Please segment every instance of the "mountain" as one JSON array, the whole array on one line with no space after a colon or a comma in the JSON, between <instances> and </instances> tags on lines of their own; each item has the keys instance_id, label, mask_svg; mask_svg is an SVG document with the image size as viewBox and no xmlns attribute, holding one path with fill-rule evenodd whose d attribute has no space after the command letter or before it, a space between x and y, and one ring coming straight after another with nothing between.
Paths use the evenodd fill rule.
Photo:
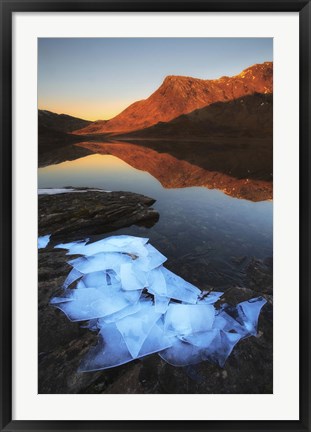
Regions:
<instances>
[{"instance_id":1,"label":"mountain","mask_svg":"<svg viewBox=\"0 0 311 432\"><path fill-rule=\"evenodd\" d=\"M61 132L69 133L77 129L80 129L85 127L92 123L92 122L64 114L58 114L45 110L38 110L38 121L39 127L42 127L55 130Z\"/></svg>"},{"instance_id":2,"label":"mountain","mask_svg":"<svg viewBox=\"0 0 311 432\"><path fill-rule=\"evenodd\" d=\"M166 123L160 122L153 126L137 131L125 133L124 137L131 138L172 138L170 139L179 138L187 139L214 136L234 136L234 138L246 136L249 137L263 137L272 138L273 118L273 94L255 94L246 96L227 102L217 102L200 109L195 110L188 114L182 115ZM117 136L122 138L122 133Z\"/></svg>"},{"instance_id":3,"label":"mountain","mask_svg":"<svg viewBox=\"0 0 311 432\"><path fill-rule=\"evenodd\" d=\"M132 131L146 128L161 122L168 122L183 114L187 114L197 109L207 106L216 102L225 102L257 93L268 94L272 93L273 89L273 62L267 62L254 65L244 70L238 75L231 77L224 76L218 79L210 80L206 80L182 76L167 76L160 87L147 99L135 102L118 115L110 120L106 121L99 121L88 126L75 130L74 133L79 135L110 133L116 133Z\"/></svg>"},{"instance_id":4,"label":"mountain","mask_svg":"<svg viewBox=\"0 0 311 432\"><path fill-rule=\"evenodd\" d=\"M38 144L41 151L47 151L72 144L80 140L77 136L70 133L77 128L86 126L92 123L92 122L64 114L58 114L44 110L38 110Z\"/></svg>"}]
</instances>

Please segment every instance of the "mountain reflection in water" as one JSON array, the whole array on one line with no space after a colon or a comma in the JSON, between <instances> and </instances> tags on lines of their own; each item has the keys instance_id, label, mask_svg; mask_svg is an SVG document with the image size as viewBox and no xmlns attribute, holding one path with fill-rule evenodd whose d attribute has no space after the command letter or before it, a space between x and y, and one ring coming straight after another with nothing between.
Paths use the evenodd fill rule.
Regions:
<instances>
[{"instance_id":1,"label":"mountain reflection in water","mask_svg":"<svg viewBox=\"0 0 311 432\"><path fill-rule=\"evenodd\" d=\"M160 220L151 228L133 226L114 233L144 236L150 238L151 243L167 257L172 269L179 267L181 276L203 289L210 287L224 288L237 284L242 286L247 267L252 257L262 259L272 256L272 201L254 202L231 197L216 189L208 189L216 186L208 184L206 170L176 158L166 153L157 153L151 149L145 149L137 145L122 143L84 143L74 147L72 155L69 148L59 149L53 160L52 153L44 155L45 160L41 159L41 165L49 165L39 169L38 178L39 188L62 187L66 186L81 187L93 187L117 191L121 190L139 193L152 197L157 200L154 206L160 215ZM83 151L91 154L85 157ZM68 162L59 163L62 159ZM198 187L206 184L207 187Z\"/></svg>"}]
</instances>

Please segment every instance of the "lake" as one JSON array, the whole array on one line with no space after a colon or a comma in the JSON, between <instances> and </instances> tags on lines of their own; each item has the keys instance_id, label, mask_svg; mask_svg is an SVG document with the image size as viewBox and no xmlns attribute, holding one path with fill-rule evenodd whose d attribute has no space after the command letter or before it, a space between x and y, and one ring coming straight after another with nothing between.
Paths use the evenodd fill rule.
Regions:
<instances>
[{"instance_id":1,"label":"lake","mask_svg":"<svg viewBox=\"0 0 311 432\"><path fill-rule=\"evenodd\" d=\"M170 180L170 170L163 174L160 181L148 172L135 168L120 158L109 154L92 154L73 160L46 166L38 169L38 188L79 187L93 187L111 191L128 191L143 194L156 199L154 207L160 214L160 220L152 227L134 226L117 231L110 234L127 234L148 237L151 243L163 253L168 259L166 266L202 289L210 288L225 289L230 286L243 286L246 269L252 258L261 259L272 257L273 245L273 204L271 200L255 202L229 196L219 190L206 187L164 187Z\"/></svg>"}]
</instances>

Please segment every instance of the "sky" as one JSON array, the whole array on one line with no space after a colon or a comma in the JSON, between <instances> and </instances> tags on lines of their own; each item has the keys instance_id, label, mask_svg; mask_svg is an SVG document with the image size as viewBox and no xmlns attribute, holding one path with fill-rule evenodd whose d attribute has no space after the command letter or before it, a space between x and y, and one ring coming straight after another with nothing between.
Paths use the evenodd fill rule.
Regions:
<instances>
[{"instance_id":1,"label":"sky","mask_svg":"<svg viewBox=\"0 0 311 432\"><path fill-rule=\"evenodd\" d=\"M204 79L215 79L224 75L231 76L254 64L273 60L273 38L268 38L38 38L38 108L63 113L90 120L111 119L133 102L146 98L158 88L167 75L181 75Z\"/></svg>"}]
</instances>

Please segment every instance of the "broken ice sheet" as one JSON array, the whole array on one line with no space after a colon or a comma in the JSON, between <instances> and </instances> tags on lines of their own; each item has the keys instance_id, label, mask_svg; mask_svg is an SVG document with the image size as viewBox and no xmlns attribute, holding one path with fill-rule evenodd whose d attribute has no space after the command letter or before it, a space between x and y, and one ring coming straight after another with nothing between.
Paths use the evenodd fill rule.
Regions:
<instances>
[{"instance_id":1,"label":"broken ice sheet","mask_svg":"<svg viewBox=\"0 0 311 432\"><path fill-rule=\"evenodd\" d=\"M171 302L166 313L164 323L166 331L170 332L177 335L183 335L192 334L198 332L207 331L211 329L214 322L215 314L215 308L211 305L195 305L173 304Z\"/></svg>"},{"instance_id":2,"label":"broken ice sheet","mask_svg":"<svg viewBox=\"0 0 311 432\"><path fill-rule=\"evenodd\" d=\"M121 334L118 330L115 323L110 323L101 327L99 338L97 345L90 350L82 361L79 368L80 371L94 371L118 366L127 363L133 359L127 347Z\"/></svg>"},{"instance_id":3,"label":"broken ice sheet","mask_svg":"<svg viewBox=\"0 0 311 432\"><path fill-rule=\"evenodd\" d=\"M167 269L162 266L161 270L164 277L166 281L166 295L171 298L187 303L193 304L197 303L198 298L201 292L198 288L191 284Z\"/></svg>"},{"instance_id":4,"label":"broken ice sheet","mask_svg":"<svg viewBox=\"0 0 311 432\"><path fill-rule=\"evenodd\" d=\"M246 337L250 335L246 328L237 321L234 318L224 311L218 311L215 318L214 324L214 328L228 332L233 332L238 334L242 337Z\"/></svg>"},{"instance_id":5,"label":"broken ice sheet","mask_svg":"<svg viewBox=\"0 0 311 432\"><path fill-rule=\"evenodd\" d=\"M59 308L73 321L90 321L83 327L99 331L99 344L91 350L81 365L81 371L98 370L118 366L134 359L157 352L167 362L176 366L186 366L207 360L222 367L238 341L243 338L256 334L259 313L266 300L258 298L241 303L235 307L224 305L216 311L214 305L223 293L214 291L206 295L199 289L162 266L167 258L147 243L148 239L129 236L114 236L89 244L84 241L61 244L57 246L68 250L68 254L80 254L80 257L69 261L72 268L64 284L66 290L64 296L52 299L50 303ZM76 289L70 289L70 285L77 281Z\"/></svg>"},{"instance_id":6,"label":"broken ice sheet","mask_svg":"<svg viewBox=\"0 0 311 432\"><path fill-rule=\"evenodd\" d=\"M156 312L158 312L164 315L168 308L170 300L170 298L169 298L156 295L154 296L155 304L155 308Z\"/></svg>"},{"instance_id":7,"label":"broken ice sheet","mask_svg":"<svg viewBox=\"0 0 311 432\"><path fill-rule=\"evenodd\" d=\"M73 301L59 304L57 307L63 311L71 321L83 321L106 316L114 313L126 307L130 304L124 296L121 290L105 290L105 291L93 288L87 288L85 289L76 289L72 290L72 296L70 297Z\"/></svg>"},{"instance_id":8,"label":"broken ice sheet","mask_svg":"<svg viewBox=\"0 0 311 432\"><path fill-rule=\"evenodd\" d=\"M69 272L69 273L66 279L63 284L63 288L66 289L73 283L77 280L83 276L83 273L82 273L74 268Z\"/></svg>"},{"instance_id":9,"label":"broken ice sheet","mask_svg":"<svg viewBox=\"0 0 311 432\"><path fill-rule=\"evenodd\" d=\"M79 371L82 372L94 371L106 369L122 365L133 360L123 337L117 328L116 323L110 323L101 327L98 343L96 347L90 349L90 350L80 364ZM151 329L148 335L144 341L139 352L135 358L139 358L162 351L172 345L172 340L167 337L159 325L155 324Z\"/></svg>"},{"instance_id":10,"label":"broken ice sheet","mask_svg":"<svg viewBox=\"0 0 311 432\"><path fill-rule=\"evenodd\" d=\"M148 281L148 292L156 296L167 297L169 296L167 294L166 281L162 271L161 272L161 268L157 268L159 269L154 269L148 273L147 277Z\"/></svg>"},{"instance_id":11,"label":"broken ice sheet","mask_svg":"<svg viewBox=\"0 0 311 432\"><path fill-rule=\"evenodd\" d=\"M231 353L234 347L239 341L241 338L241 334L226 332L222 330L218 330L218 335L214 338L209 347L205 349L201 352L202 360L207 360L223 368L227 359Z\"/></svg>"},{"instance_id":12,"label":"broken ice sheet","mask_svg":"<svg viewBox=\"0 0 311 432\"><path fill-rule=\"evenodd\" d=\"M212 329L207 331L195 333L194 334L178 336L181 341L189 343L192 345L199 348L208 348L214 339L218 334L220 330L212 328L214 329Z\"/></svg>"},{"instance_id":13,"label":"broken ice sheet","mask_svg":"<svg viewBox=\"0 0 311 432\"><path fill-rule=\"evenodd\" d=\"M145 271L149 271L154 269L162 265L167 259L166 257L150 244L146 244L145 248L147 252L147 255L141 256L135 261L135 265L136 265Z\"/></svg>"},{"instance_id":14,"label":"broken ice sheet","mask_svg":"<svg viewBox=\"0 0 311 432\"><path fill-rule=\"evenodd\" d=\"M105 317L99 319L98 321L98 325L101 326L105 324L115 322L129 315L135 314L137 312L141 310L142 306L141 302L137 302L128 306L123 309ZM152 303L150 300L150 304Z\"/></svg>"},{"instance_id":15,"label":"broken ice sheet","mask_svg":"<svg viewBox=\"0 0 311 432\"><path fill-rule=\"evenodd\" d=\"M165 361L170 364L174 366L180 367L199 363L202 361L201 356L202 349L192 345L192 344L184 342L176 337L172 346L159 353L159 356Z\"/></svg>"},{"instance_id":16,"label":"broken ice sheet","mask_svg":"<svg viewBox=\"0 0 311 432\"><path fill-rule=\"evenodd\" d=\"M230 333L215 329L205 334L201 333L200 335L187 336L185 340L176 339L172 347L165 350L159 354L162 359L174 366L186 366L192 364L196 364L207 360L221 367L223 367L227 359L231 353L234 347L241 337L239 334Z\"/></svg>"},{"instance_id":17,"label":"broken ice sheet","mask_svg":"<svg viewBox=\"0 0 311 432\"><path fill-rule=\"evenodd\" d=\"M120 268L121 264L127 263L132 261L129 255L121 253L116 252L114 253L97 253L96 255L85 257L80 257L76 259L69 261L69 264L82 273L86 274L99 271L108 270L114 270L118 275L120 272Z\"/></svg>"},{"instance_id":18,"label":"broken ice sheet","mask_svg":"<svg viewBox=\"0 0 311 432\"><path fill-rule=\"evenodd\" d=\"M216 303L219 299L224 293L222 292L213 291L208 294L208 295L203 297L203 298L198 301L201 303L208 304L212 304Z\"/></svg>"},{"instance_id":19,"label":"broken ice sheet","mask_svg":"<svg viewBox=\"0 0 311 432\"><path fill-rule=\"evenodd\" d=\"M103 286L108 287L106 286L111 285L111 281L110 277L107 272L108 271L95 271L97 272L87 273L87 274L83 276L82 281L85 287L88 288L98 288Z\"/></svg>"},{"instance_id":20,"label":"broken ice sheet","mask_svg":"<svg viewBox=\"0 0 311 432\"><path fill-rule=\"evenodd\" d=\"M146 256L148 252L144 245L148 242L148 238L143 238L131 236L122 235L120 236L113 236L85 245L85 243L80 242L76 242L58 245L57 247L68 249L68 254L82 254L86 256L91 256L99 253L106 252L115 252L126 253L131 254L137 256Z\"/></svg>"},{"instance_id":21,"label":"broken ice sheet","mask_svg":"<svg viewBox=\"0 0 311 432\"><path fill-rule=\"evenodd\" d=\"M143 344L155 323L158 321L161 316L161 313L156 312L155 308L152 304L148 307L143 308L135 314L129 315L117 321L116 325L118 329L122 335L127 346L129 351L134 359L136 358Z\"/></svg>"},{"instance_id":22,"label":"broken ice sheet","mask_svg":"<svg viewBox=\"0 0 311 432\"><path fill-rule=\"evenodd\" d=\"M250 300L242 302L237 305L237 309L239 316L245 327L248 332L252 335L257 335L257 330L258 320L261 309L267 302L263 297L257 297L259 298L254 298Z\"/></svg>"},{"instance_id":23,"label":"broken ice sheet","mask_svg":"<svg viewBox=\"0 0 311 432\"><path fill-rule=\"evenodd\" d=\"M120 269L120 275L122 288L125 290L141 290L147 286L147 280L146 273L134 267L132 262L129 262L121 264Z\"/></svg>"},{"instance_id":24,"label":"broken ice sheet","mask_svg":"<svg viewBox=\"0 0 311 432\"><path fill-rule=\"evenodd\" d=\"M48 244L50 240L51 235L50 234L48 235L38 237L38 249L40 249L45 248Z\"/></svg>"}]
</instances>

